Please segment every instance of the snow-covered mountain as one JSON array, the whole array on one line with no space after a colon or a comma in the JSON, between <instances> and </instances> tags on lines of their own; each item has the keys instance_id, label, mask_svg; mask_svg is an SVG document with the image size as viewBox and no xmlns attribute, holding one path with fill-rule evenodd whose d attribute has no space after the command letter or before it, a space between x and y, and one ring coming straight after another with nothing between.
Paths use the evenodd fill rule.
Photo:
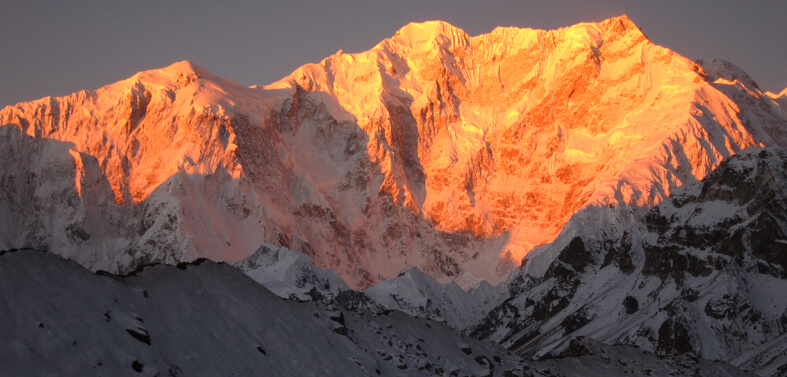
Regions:
<instances>
[{"instance_id":1,"label":"snow-covered mountain","mask_svg":"<svg viewBox=\"0 0 787 377\"><path fill-rule=\"evenodd\" d=\"M361 310L352 310L320 303L300 303L280 299L233 267L208 261L178 266L147 266L126 277L92 273L73 262L52 254L33 251L0 253L0 360L4 376L94 375L129 376L184 376L207 375L275 376L495 376L616 375L689 375L699 368L708 376L745 376L741 371L726 364L694 359L661 359L634 349L607 346L586 340L576 341L571 353L564 353L560 358L536 362L523 360L494 345L462 335L437 322L414 318L399 312L377 315Z\"/></svg>"},{"instance_id":2,"label":"snow-covered mountain","mask_svg":"<svg viewBox=\"0 0 787 377\"><path fill-rule=\"evenodd\" d=\"M417 317L442 322L455 329L463 329L479 321L493 308L507 298L507 288L503 285L493 286L484 280L467 292L455 283L440 283L432 277L413 267L394 278L383 281L361 292L352 290L334 271L317 268L306 254L267 244L262 246L253 254L235 265L248 276L282 298L298 301L315 301L331 304L339 304L364 309L377 314L395 310L404 312Z\"/></svg>"},{"instance_id":3,"label":"snow-covered mountain","mask_svg":"<svg viewBox=\"0 0 787 377\"><path fill-rule=\"evenodd\" d=\"M30 247L64 255L92 269L122 272L150 262L178 263L203 257L237 263L266 243L307 254L318 268L332 268L353 288L366 288L414 266L443 282L453 281L467 289L483 278L495 284L507 277L527 253L538 254L526 267L540 274L585 223L602 224L597 238L630 224L679 186L704 177L724 159L749 146L785 145L785 113L778 99L765 94L740 70L725 62L696 63L652 43L626 16L549 31L501 27L475 38L444 22L409 24L368 51L355 54L338 53L316 64L307 64L273 85L248 88L218 77L188 61L140 74L103 88L6 107L0 113L0 249ZM550 248L532 248L553 241L561 231L565 235Z\"/></svg>"},{"instance_id":4,"label":"snow-covered mountain","mask_svg":"<svg viewBox=\"0 0 787 377\"><path fill-rule=\"evenodd\" d=\"M397 277L379 283L362 292L376 304L388 310L398 310L420 318L433 319L447 324L451 327L457 329L463 329L480 320L493 308L503 301L508 296L503 286L495 287L484 281L468 291L463 290L460 286L453 282L441 284L429 275L422 272L416 267L412 267Z\"/></svg>"},{"instance_id":5,"label":"snow-covered mountain","mask_svg":"<svg viewBox=\"0 0 787 377\"><path fill-rule=\"evenodd\" d=\"M255 253L234 265L247 275L280 297L300 301L323 301L330 302L342 292L350 290L349 286L332 270L319 269L315 266L310 258L305 254L269 244L264 244Z\"/></svg>"},{"instance_id":6,"label":"snow-covered mountain","mask_svg":"<svg viewBox=\"0 0 787 377\"><path fill-rule=\"evenodd\" d=\"M573 337L583 336L609 344L626 344L661 355L691 354L709 359L724 360L762 375L781 375L787 371L787 197L787 152L781 148L750 148L728 159L703 180L676 189L671 197L652 208L641 220L602 239L577 236L564 247L541 275L535 275L525 266L506 282L513 296L492 311L472 332L475 337L493 340L522 355L537 357L566 348Z\"/></svg>"},{"instance_id":7,"label":"snow-covered mountain","mask_svg":"<svg viewBox=\"0 0 787 377\"><path fill-rule=\"evenodd\" d=\"M478 37L440 21L409 24L368 51L354 54L339 52L267 86L244 87L187 61L142 73L99 89L9 106L0 112L0 250L31 248L53 253L14 252L0 255L0 361L10 374L125 374L432 375L656 375L681 374L742 375L741 370L705 359L725 361L761 375L784 375L787 362L787 197L787 93L764 93L745 72L724 60L692 61L652 42L626 16L549 31L501 27ZM122 277L93 274L52 254L64 256L91 270L134 275ZM231 262L237 268L212 262L184 263L202 258ZM476 341L444 326L469 329ZM488 340L517 353L512 356Z\"/></svg>"}]
</instances>

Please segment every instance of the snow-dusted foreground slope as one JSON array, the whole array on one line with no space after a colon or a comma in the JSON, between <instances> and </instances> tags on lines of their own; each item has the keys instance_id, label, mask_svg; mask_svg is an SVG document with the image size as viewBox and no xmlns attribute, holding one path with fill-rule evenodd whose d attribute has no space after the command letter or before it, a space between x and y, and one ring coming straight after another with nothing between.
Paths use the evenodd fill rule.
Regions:
<instances>
[{"instance_id":1,"label":"snow-dusted foreground slope","mask_svg":"<svg viewBox=\"0 0 787 377\"><path fill-rule=\"evenodd\" d=\"M3 376L73 375L156 376L236 375L241 376L474 376L690 375L699 369L703 375L723 376L743 376L740 371L723 364L688 358L667 360L633 350L599 345L586 341L577 343L566 357L538 362L526 362L504 352L501 348L460 335L439 323L414 318L398 312L378 315L315 303L299 303L280 299L235 268L207 261L178 267L148 266L128 277L94 274L72 262L52 254L32 251L0 253L0 362Z\"/></svg>"},{"instance_id":2,"label":"snow-dusted foreground slope","mask_svg":"<svg viewBox=\"0 0 787 377\"><path fill-rule=\"evenodd\" d=\"M307 254L318 268L332 268L354 289L364 289L415 266L444 283L452 280L467 289L483 278L495 284L505 279L534 246L552 241L559 232L579 231L580 225L564 227L572 216L591 207L604 210L587 213L587 223L625 227L679 186L703 177L722 161L742 148L757 145L785 145L785 115L777 100L762 93L751 79L731 64L715 61L700 65L652 43L626 16L549 31L503 27L474 38L444 22L409 24L368 51L355 54L336 53L317 64L306 64L272 86L245 88L186 61L142 73L104 88L9 106L0 113L0 248L36 247L66 256L92 269L123 273L147 262L177 263L202 257L238 263L266 243Z\"/></svg>"},{"instance_id":3,"label":"snow-dusted foreground slope","mask_svg":"<svg viewBox=\"0 0 787 377\"><path fill-rule=\"evenodd\" d=\"M0 355L4 375L93 375L134 375L136 370L146 375L236 375L303 376L423 375L433 375L439 367L447 373L457 370L465 374L479 374L488 367L474 359L482 355L490 360L504 358L511 368L513 359L499 349L460 335L437 323L416 319L400 313L380 316L328 307L315 303L298 303L280 299L233 267L210 262L176 267L158 266L146 267L133 276L121 278L94 274L73 263L51 254L28 251L0 255L0 311L4 320L0 323Z\"/></svg>"},{"instance_id":4,"label":"snow-dusted foreground slope","mask_svg":"<svg viewBox=\"0 0 787 377\"><path fill-rule=\"evenodd\" d=\"M724 360L764 375L781 375L787 371L787 348L785 344L787 325L787 153L780 148L752 148L732 157L702 181L679 189L667 200L651 209L643 219L600 240L579 236L570 240L541 274L534 274L526 265L508 280L512 297L492 311L472 332L477 337L494 340L519 354L537 357L566 347L573 336L585 336L609 344L625 344L662 355L693 354L709 359Z\"/></svg>"}]
</instances>

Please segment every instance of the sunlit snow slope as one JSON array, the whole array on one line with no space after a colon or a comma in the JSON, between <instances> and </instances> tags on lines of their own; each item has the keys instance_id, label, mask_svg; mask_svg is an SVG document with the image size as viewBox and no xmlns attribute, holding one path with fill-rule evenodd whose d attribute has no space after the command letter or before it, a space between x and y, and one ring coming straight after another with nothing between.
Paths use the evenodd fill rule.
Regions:
<instances>
[{"instance_id":1,"label":"sunlit snow slope","mask_svg":"<svg viewBox=\"0 0 787 377\"><path fill-rule=\"evenodd\" d=\"M465 288L482 279L500 282L534 246L552 241L576 211L589 207L606 209L591 220L620 224L631 222L677 187L705 176L723 159L750 145L784 145L784 113L777 100L762 93L745 73L725 62L700 65L652 43L626 16L552 31L500 28L474 38L444 22L411 23L367 52L348 54L339 52L317 64L308 64L270 86L244 88L185 61L98 89L11 106L0 111L0 222L0 248L33 247L65 255L92 269L125 271L152 260L170 263L202 257L237 262L267 243L306 253L318 267L332 267L350 286L362 289L414 266L442 281L455 280Z\"/></svg>"}]
</instances>

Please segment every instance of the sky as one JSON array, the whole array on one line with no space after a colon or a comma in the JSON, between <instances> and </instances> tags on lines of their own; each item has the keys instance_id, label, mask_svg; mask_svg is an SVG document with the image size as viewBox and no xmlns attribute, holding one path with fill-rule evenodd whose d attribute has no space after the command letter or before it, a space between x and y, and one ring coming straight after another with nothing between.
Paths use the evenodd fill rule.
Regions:
<instances>
[{"instance_id":1,"label":"sky","mask_svg":"<svg viewBox=\"0 0 787 377\"><path fill-rule=\"evenodd\" d=\"M743 1L724 0L598 1L565 0L511 1L438 1L434 0L402 1L315 1L311 0L269 1L82 0L78 1L0 0L0 107L47 96L62 96L84 89L95 89L125 79L140 71L165 67L177 61L189 60L218 75L245 85L268 84L287 75L303 64L317 62L339 50L350 53L368 50L409 22L444 20L474 35L487 33L499 25L555 30L581 22L596 22L626 13L652 41L691 59L719 58L732 62L750 74L763 90L781 92L787 85L787 0Z\"/></svg>"}]
</instances>

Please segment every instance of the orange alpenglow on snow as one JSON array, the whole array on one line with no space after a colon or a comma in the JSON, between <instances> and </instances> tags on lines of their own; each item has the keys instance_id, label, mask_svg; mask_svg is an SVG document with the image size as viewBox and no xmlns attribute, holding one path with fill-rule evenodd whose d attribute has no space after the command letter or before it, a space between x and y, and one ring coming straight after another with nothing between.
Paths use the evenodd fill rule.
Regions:
<instances>
[{"instance_id":1,"label":"orange alpenglow on snow","mask_svg":"<svg viewBox=\"0 0 787 377\"><path fill-rule=\"evenodd\" d=\"M0 113L1 124L16 124L23 134L68 142L72 160L95 159L93 173L77 161L77 191L84 203L86 179L105 180L117 203L144 211L140 236L117 235L112 242L97 240L85 263L96 269L123 269L133 252L133 259L171 262L199 257L235 261L249 255L264 241L306 252L318 266L334 268L353 288L366 287L414 265L443 281L454 280L466 288L483 279L498 283L536 246L553 241L560 232L576 232L585 221L630 220L683 184L703 177L725 158L751 145L785 145L783 134L770 131L784 120L778 102L763 94L746 75L715 61L706 68L652 42L625 16L597 22L550 31L501 27L475 38L442 21L409 24L368 51L354 54L339 52L317 64L307 64L280 81L263 87L243 87L187 62L140 74L102 89L8 107ZM743 116L737 94L745 101L766 103ZM46 240L75 255L73 241ZM572 216L591 207L593 216L578 217L566 228ZM80 223L79 214L62 221Z\"/></svg>"}]
</instances>

